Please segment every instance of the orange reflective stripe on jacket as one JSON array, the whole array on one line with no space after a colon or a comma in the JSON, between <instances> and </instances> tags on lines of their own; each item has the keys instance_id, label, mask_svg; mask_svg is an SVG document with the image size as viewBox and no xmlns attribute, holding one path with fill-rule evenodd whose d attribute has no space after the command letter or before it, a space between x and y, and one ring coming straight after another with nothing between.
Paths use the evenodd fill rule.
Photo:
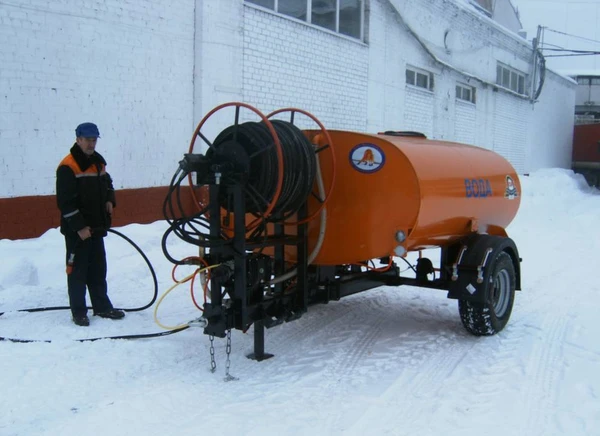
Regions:
<instances>
[{"instance_id":1,"label":"orange reflective stripe on jacket","mask_svg":"<svg viewBox=\"0 0 600 436\"><path fill-rule=\"evenodd\" d=\"M76 178L85 177L96 177L105 175L106 173L104 164L100 164L99 172L96 165L92 165L84 171L82 171L76 161L72 154L70 154L64 158L58 166L68 166L73 172Z\"/></svg>"}]
</instances>

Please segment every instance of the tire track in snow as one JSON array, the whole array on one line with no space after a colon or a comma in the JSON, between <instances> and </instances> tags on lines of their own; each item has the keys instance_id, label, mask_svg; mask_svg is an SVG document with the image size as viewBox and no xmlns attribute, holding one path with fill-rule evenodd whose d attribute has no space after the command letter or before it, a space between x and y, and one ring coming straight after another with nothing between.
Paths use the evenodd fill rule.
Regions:
<instances>
[{"instance_id":1,"label":"tire track in snow","mask_svg":"<svg viewBox=\"0 0 600 436\"><path fill-rule=\"evenodd\" d=\"M369 302L370 306L362 312L365 320L370 322L366 331L362 332L352 344L348 353L339 354L328 370L328 378L334 380L325 387L327 391L335 390L335 398L353 398L364 404L358 409L348 404L341 403L334 416L328 416L326 428L332 431L347 430L355 421L358 416L367 416L362 432L368 431L373 421L384 422L383 428L396 428L398 422L407 422L420 414L419 405L415 402L407 402L401 407L380 408L383 405L395 403L398 398L406 398L408 394L417 393L429 398L440 389L443 381L457 368L473 346L475 342L456 343L461 338L451 331L445 330L439 319L431 319L437 315L428 311L420 312L418 308L405 307L401 310L395 309L393 304L399 301L390 301L392 296L382 295ZM408 329L392 338L388 337L384 344L386 348L383 352L379 351L372 362L360 364L361 374L356 374L356 369L369 351L377 346L377 339L386 329L385 325L395 325L401 318L406 322L409 329L417 322L423 329L416 332L419 337L416 341ZM401 375L395 379L382 394L375 398L359 383L364 380L380 386L383 378L391 379L398 370L398 365L404 365L407 361L414 373L408 376L406 371L401 370ZM364 403L372 405L365 414ZM383 374L380 364L385 360ZM427 326L433 326L434 334ZM377 313L369 313L375 309ZM390 331L397 329L390 327Z\"/></svg>"},{"instance_id":2,"label":"tire track in snow","mask_svg":"<svg viewBox=\"0 0 600 436\"><path fill-rule=\"evenodd\" d=\"M462 429L473 424L471 419L464 420L465 414L472 416L484 416L494 409L495 403L502 394L498 388L503 386L506 380L507 373L517 366L515 352L520 342L520 338L505 334L487 338L476 338L441 326L428 332L424 328L418 341L411 337L402 343L398 356L392 356L403 365L407 358L401 354L409 353L409 364L378 398L370 400L371 405L351 428L352 434L361 434L368 431L371 424L375 421L381 424L381 428L394 428L394 434L401 434L401 427L406 429L407 434L414 434L415 428L427 429L431 430L431 423L422 420L428 416L437 416L440 409L446 410L440 415L445 416L450 428ZM459 381L465 377L470 381L466 385ZM489 366L491 354L495 363ZM414 320L418 322L424 321L418 317ZM431 403L432 398L441 399ZM418 357L416 363L414 357Z\"/></svg>"},{"instance_id":3,"label":"tire track in snow","mask_svg":"<svg viewBox=\"0 0 600 436\"><path fill-rule=\"evenodd\" d=\"M380 301L386 295L376 295L375 298L364 298L354 304L349 309L347 313L352 312L352 319L340 329L336 329L335 336L343 338L347 338L347 343L339 347L337 352L327 366L326 371L327 376L338 381L330 385L333 387L341 383L342 379L348 379L353 375L353 371L357 366L362 357L369 351L369 346L372 345L381 332L383 323L390 317L383 312L381 307L387 305ZM334 337L326 332L322 332L329 337Z\"/></svg>"},{"instance_id":4,"label":"tire track in snow","mask_svg":"<svg viewBox=\"0 0 600 436\"><path fill-rule=\"evenodd\" d=\"M468 383L463 384L451 383L457 389L451 396L455 398L470 398L469 405L463 407L472 416L487 417L494 406L502 405L525 419L505 423L507 434L511 433L535 436L550 434L556 430L556 416L551 415L550 411L556 411L556 402L558 391L558 383L563 366L559 363L569 319L562 313L555 320L556 312L551 316L547 316L541 327L518 323L497 335L487 338L482 338L484 344L476 347L462 366L461 371L468 374ZM461 421L461 414L445 413L453 422L454 427L469 432L468 425L478 426L476 422ZM524 389L519 391L506 382L515 377L523 379ZM506 403L507 398L513 402Z\"/></svg>"},{"instance_id":5,"label":"tire track in snow","mask_svg":"<svg viewBox=\"0 0 600 436\"><path fill-rule=\"evenodd\" d=\"M316 334L321 334L326 328L349 315L355 309L350 305L341 303L335 307L328 307L324 310L320 311L318 306L306 313L299 319L285 324L292 324L284 331L279 331L270 338L265 340L265 351L274 353L278 352L282 353L294 343L312 337ZM275 326L276 329L282 326Z\"/></svg>"},{"instance_id":6,"label":"tire track in snow","mask_svg":"<svg viewBox=\"0 0 600 436\"><path fill-rule=\"evenodd\" d=\"M519 339L519 350L515 351L522 374L527 380L527 387L519 402L527 411L522 415L528 419L521 423L526 432L523 434L538 435L552 434L560 428L559 417L555 413L560 388L559 384L565 370L564 353L564 346L567 334L576 302L569 298L565 299L564 294L556 288L553 293L547 293L548 278L543 277L533 282L528 288L527 295L513 313L516 329L522 333ZM574 280L566 276L561 276L560 281L567 289Z\"/></svg>"},{"instance_id":7,"label":"tire track in snow","mask_svg":"<svg viewBox=\"0 0 600 436\"><path fill-rule=\"evenodd\" d=\"M560 375L564 367L564 362L561 358L563 354L565 339L569 320L566 309L563 305L559 312L547 315L541 330L549 332L543 335L541 341L537 341L534 349L531 353L525 368L526 375L532 379L525 394L527 413L524 415L528 417L526 426L527 430L526 434L535 435L551 434L545 430L551 422L558 426L557 418L554 414L559 387Z\"/></svg>"},{"instance_id":8,"label":"tire track in snow","mask_svg":"<svg viewBox=\"0 0 600 436\"><path fill-rule=\"evenodd\" d=\"M529 345L528 339L531 333L526 330L513 328L495 336L482 338L462 337L450 338L451 342L427 355L424 364L396 379L355 424L351 429L353 435L367 432L374 419L381 428L396 428L395 434L415 435L415 429L426 430L425 434L467 434L481 427L499 406L518 411L518 416L524 416L528 413L542 413L538 420L550 419L544 409L535 411L535 401L525 414L521 412L519 403L524 394L506 384L519 370L520 359ZM522 432L527 422L504 422L508 434L538 435L545 434L536 431ZM550 387L555 383L550 378L545 384ZM437 416L445 417L442 421L434 420ZM527 385L535 393L535 385ZM427 422L427 417L435 418L432 422ZM541 370L540 375L548 374ZM553 337L559 339L560 333ZM401 428L396 427L401 422Z\"/></svg>"},{"instance_id":9,"label":"tire track in snow","mask_svg":"<svg viewBox=\"0 0 600 436\"><path fill-rule=\"evenodd\" d=\"M513 379L515 374L518 370L518 359L522 341L526 336L526 332L516 332L510 328L492 337L472 337L473 347L468 353L468 357L461 363L461 367L454 378L448 380L446 386L450 388L445 393L444 403L441 405L442 413L447 416L454 429L466 434L477 431L493 415L493 411L503 408L511 411L516 399L521 396L507 381ZM506 434L521 434L517 425L512 421L501 423Z\"/></svg>"},{"instance_id":10,"label":"tire track in snow","mask_svg":"<svg viewBox=\"0 0 600 436\"><path fill-rule=\"evenodd\" d=\"M329 338L344 338L357 332L360 328L356 318L362 323L365 318L376 317L384 306L390 308L385 294L376 294L373 290L369 296L364 294L344 298L342 301L336 301L323 305L317 305L309 307L308 312L299 319L285 324L286 329L281 329L266 340L266 352L284 351L298 341L308 340L312 341L317 340L325 352ZM347 319L345 323L339 321ZM379 300L386 299L383 303ZM278 329L281 325L273 328Z\"/></svg>"},{"instance_id":11,"label":"tire track in snow","mask_svg":"<svg viewBox=\"0 0 600 436\"><path fill-rule=\"evenodd\" d=\"M337 378L337 385L341 384L343 380L351 378L356 367L365 354L369 353L369 348L382 331L382 324L386 321L382 318L376 318L375 321L368 325L366 330L361 332L357 339L345 350L349 349L349 352L338 353L335 364L329 366L329 373L333 373L333 378Z\"/></svg>"},{"instance_id":12,"label":"tire track in snow","mask_svg":"<svg viewBox=\"0 0 600 436\"><path fill-rule=\"evenodd\" d=\"M474 343L460 343L450 341L442 348L437 347L424 355L423 361L411 367L410 372L406 371L391 384L386 390L352 427L353 434L367 432L373 421L383 428L397 428L397 431L402 431L397 427L400 422L409 434L414 434L412 423L416 417L425 416L429 413L422 409L428 409L432 406L429 399L436 397L438 392L443 388L443 382L454 373L474 345ZM403 399L402 406L398 407L398 398ZM432 338L428 336L423 343L424 344ZM417 351L422 351L420 346ZM427 401L420 401L421 398Z\"/></svg>"},{"instance_id":13,"label":"tire track in snow","mask_svg":"<svg viewBox=\"0 0 600 436\"><path fill-rule=\"evenodd\" d=\"M371 351L383 329L383 325L390 317L390 313L381 314L381 306L388 306L386 311L395 315L397 311L391 311L385 295L359 296L332 306L326 307L325 313L314 313L301 320L295 321L288 331L281 331L274 347L266 346L266 352L273 352L279 350L279 361L274 359L267 362L277 366L284 365L269 381L286 385L294 381L306 386L295 402L302 404L308 404L316 408L325 429L340 428L350 405L342 402L333 414L327 406L354 393L353 389L358 384L364 383L366 367L371 367L370 363L364 363L365 358Z\"/></svg>"},{"instance_id":14,"label":"tire track in snow","mask_svg":"<svg viewBox=\"0 0 600 436\"><path fill-rule=\"evenodd\" d=\"M336 302L332 305L314 306L299 319L265 330L265 353L273 354L274 358L262 363L263 366L278 365L285 364L272 377L271 382L285 384L308 377L321 377L325 367L332 358L332 351L338 348L338 343L347 341L346 336L347 325L355 325L353 319L357 317L357 303ZM249 361L241 363L245 370L239 375L244 376L256 371L256 366ZM245 344L246 351L253 352L253 332L251 329ZM332 341L336 343L332 347L328 346Z\"/></svg>"},{"instance_id":15,"label":"tire track in snow","mask_svg":"<svg viewBox=\"0 0 600 436\"><path fill-rule=\"evenodd\" d=\"M356 335L356 339L352 341L350 345L345 346L343 351L336 353L332 362L328 362L325 374L326 379L328 382L324 390L330 395L334 394L336 398L350 398L346 395L351 395L355 388L356 383L361 381L362 377L357 377L356 370L358 366L364 358L370 351L382 331L384 322L387 322L387 317L377 316L374 317L366 316L367 325L365 330L360 330L360 334ZM346 414L351 412L346 405L340 404L335 413L326 417L326 428L332 430L338 429L342 427L344 423ZM356 331L349 331L352 336Z\"/></svg>"}]
</instances>

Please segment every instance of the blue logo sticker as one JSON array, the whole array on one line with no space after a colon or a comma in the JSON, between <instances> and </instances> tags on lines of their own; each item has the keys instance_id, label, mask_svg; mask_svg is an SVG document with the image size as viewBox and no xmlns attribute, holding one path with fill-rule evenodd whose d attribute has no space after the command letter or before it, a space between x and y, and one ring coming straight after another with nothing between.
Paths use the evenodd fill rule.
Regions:
<instances>
[{"instance_id":1,"label":"blue logo sticker","mask_svg":"<svg viewBox=\"0 0 600 436\"><path fill-rule=\"evenodd\" d=\"M382 150L376 145L369 143L363 143L354 147L349 154L350 163L357 171L365 173L373 173L379 170L384 166L385 160L385 156Z\"/></svg>"}]
</instances>

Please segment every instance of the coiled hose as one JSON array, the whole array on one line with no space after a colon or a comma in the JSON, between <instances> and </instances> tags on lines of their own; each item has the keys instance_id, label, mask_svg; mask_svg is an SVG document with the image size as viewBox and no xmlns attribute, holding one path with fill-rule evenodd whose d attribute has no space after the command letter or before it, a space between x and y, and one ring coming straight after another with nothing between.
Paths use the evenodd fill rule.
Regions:
<instances>
[{"instance_id":1,"label":"coiled hose","mask_svg":"<svg viewBox=\"0 0 600 436\"><path fill-rule=\"evenodd\" d=\"M207 151L206 156L212 167L224 168L219 177L219 183L227 187L238 183L243 189L246 211L259 217L263 224L255 227L250 237L259 240L266 237L266 223L282 223L298 212L311 193L317 173L317 159L314 147L301 130L292 123L280 120L270 120L281 144L283 159L283 163L278 160L274 138L264 122L247 122L230 126L220 132ZM182 260L173 258L167 251L167 237L173 233L185 242L205 248L216 247L230 242L223 229L219 237L210 237L209 232L210 226L206 215L210 205L203 205L200 211L191 216L186 215L181 201L180 184L189 175L181 164L172 179L169 190L163 206L164 215L170 226L163 236L162 243L163 252L169 261L175 264L185 264ZM229 190L220 189L219 206L229 212L234 212ZM280 171L284 171L281 191L269 216L265 215L269 204L273 201Z\"/></svg>"},{"instance_id":2,"label":"coiled hose","mask_svg":"<svg viewBox=\"0 0 600 436\"><path fill-rule=\"evenodd\" d=\"M242 159L230 150L232 143L239 144L245 152L250 163L244 190L246 197L247 211L256 214L264 213L269 200L273 198L279 167L273 139L266 125L261 122L247 122L242 124L228 127L218 135L213 144L214 148L207 150L207 158L215 156L238 164L236 169L240 169L239 163ZM312 145L300 129L288 122L280 120L272 120L271 122L281 143L283 155L283 184L280 195L270 215L283 214L283 220L296 213L309 196L312 189L316 172L316 156ZM229 206L225 198L221 198L221 206L229 211ZM238 175L234 173L227 181L235 182Z\"/></svg>"}]
</instances>

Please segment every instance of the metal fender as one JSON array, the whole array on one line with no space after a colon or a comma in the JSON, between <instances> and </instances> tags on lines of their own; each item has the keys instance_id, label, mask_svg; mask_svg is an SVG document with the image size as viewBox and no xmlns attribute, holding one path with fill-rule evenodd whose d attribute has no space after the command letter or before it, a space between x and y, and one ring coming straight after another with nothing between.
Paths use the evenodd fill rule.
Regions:
<instances>
[{"instance_id":1,"label":"metal fender","mask_svg":"<svg viewBox=\"0 0 600 436\"><path fill-rule=\"evenodd\" d=\"M448 289L448 298L478 302L485 302L487 288L498 254L505 251L512 259L516 275L516 289L521 290L520 259L517 248L513 240L507 237L496 236L484 234L476 234L462 240L452 249L453 256L448 258L451 277Z\"/></svg>"}]
</instances>

